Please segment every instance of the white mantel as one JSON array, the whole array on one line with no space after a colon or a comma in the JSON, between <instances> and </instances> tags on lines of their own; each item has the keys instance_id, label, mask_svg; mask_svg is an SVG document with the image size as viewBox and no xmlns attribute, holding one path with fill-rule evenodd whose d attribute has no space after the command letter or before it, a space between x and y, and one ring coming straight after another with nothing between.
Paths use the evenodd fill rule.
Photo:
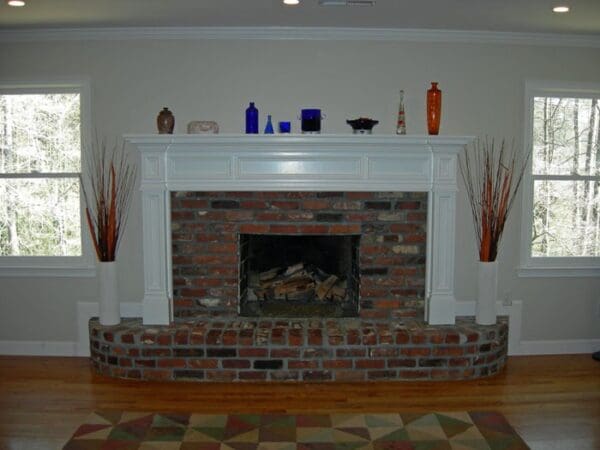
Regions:
<instances>
[{"instance_id":1,"label":"white mantel","mask_svg":"<svg viewBox=\"0 0 600 450\"><path fill-rule=\"evenodd\" d=\"M172 319L172 297L170 191L420 191L429 192L428 207L426 295L426 320L431 324L453 324L455 320L454 271L456 194L457 188L457 155L473 137L370 135L126 135L125 139L141 151L141 180L143 223L144 279L143 324L168 324Z\"/></svg>"}]
</instances>

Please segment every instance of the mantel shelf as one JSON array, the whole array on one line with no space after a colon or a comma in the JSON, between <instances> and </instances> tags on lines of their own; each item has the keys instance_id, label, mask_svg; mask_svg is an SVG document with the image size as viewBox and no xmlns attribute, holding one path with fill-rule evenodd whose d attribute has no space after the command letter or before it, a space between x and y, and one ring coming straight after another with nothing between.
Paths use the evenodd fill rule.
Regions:
<instances>
[{"instance_id":1,"label":"mantel shelf","mask_svg":"<svg viewBox=\"0 0 600 450\"><path fill-rule=\"evenodd\" d=\"M254 135L250 134L128 134L123 137L132 144L154 144L158 145L173 144L211 143L220 144L244 143L265 145L274 144L278 145L285 144L336 144L367 145L382 144L399 146L416 145L443 146L447 145L456 146L464 146L475 138L471 136L418 135L370 134L276 134L272 135L258 134Z\"/></svg>"}]
</instances>

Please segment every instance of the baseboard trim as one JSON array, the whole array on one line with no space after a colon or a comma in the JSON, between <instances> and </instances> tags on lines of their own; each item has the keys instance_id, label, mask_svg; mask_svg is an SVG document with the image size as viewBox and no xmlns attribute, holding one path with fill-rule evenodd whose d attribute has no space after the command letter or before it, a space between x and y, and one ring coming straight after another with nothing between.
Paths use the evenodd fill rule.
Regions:
<instances>
[{"instance_id":1,"label":"baseboard trim","mask_svg":"<svg viewBox=\"0 0 600 450\"><path fill-rule=\"evenodd\" d=\"M77 343L70 341L6 341L0 341L0 355L7 355L14 356L18 355L29 356L77 356Z\"/></svg>"},{"instance_id":2,"label":"baseboard trim","mask_svg":"<svg viewBox=\"0 0 600 450\"><path fill-rule=\"evenodd\" d=\"M593 353L599 351L600 351L600 339L575 339L571 340L555 340L533 341L520 341L520 355L542 355L575 354Z\"/></svg>"},{"instance_id":3,"label":"baseboard trim","mask_svg":"<svg viewBox=\"0 0 600 450\"><path fill-rule=\"evenodd\" d=\"M69 357L78 356L85 357L90 355L89 344L88 325L89 319L99 315L98 303L92 302L77 302L77 341L0 341L0 355L7 355L14 356L18 355L29 356L62 356ZM121 317L142 317L142 304L138 302L121 302L120 307Z\"/></svg>"}]
</instances>

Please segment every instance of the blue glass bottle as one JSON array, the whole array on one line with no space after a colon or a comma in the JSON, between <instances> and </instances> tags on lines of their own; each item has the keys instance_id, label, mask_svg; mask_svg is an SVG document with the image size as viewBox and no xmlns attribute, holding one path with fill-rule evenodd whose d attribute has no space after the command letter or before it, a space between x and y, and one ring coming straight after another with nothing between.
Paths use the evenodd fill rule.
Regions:
<instances>
[{"instance_id":1,"label":"blue glass bottle","mask_svg":"<svg viewBox=\"0 0 600 450\"><path fill-rule=\"evenodd\" d=\"M266 134L274 134L274 128L273 128L271 115L268 115L267 122L264 132Z\"/></svg>"},{"instance_id":2,"label":"blue glass bottle","mask_svg":"<svg viewBox=\"0 0 600 450\"><path fill-rule=\"evenodd\" d=\"M258 117L259 113L257 108L255 107L254 102L250 102L249 106L246 110L245 114L245 130L246 134L258 134L259 132Z\"/></svg>"}]
</instances>

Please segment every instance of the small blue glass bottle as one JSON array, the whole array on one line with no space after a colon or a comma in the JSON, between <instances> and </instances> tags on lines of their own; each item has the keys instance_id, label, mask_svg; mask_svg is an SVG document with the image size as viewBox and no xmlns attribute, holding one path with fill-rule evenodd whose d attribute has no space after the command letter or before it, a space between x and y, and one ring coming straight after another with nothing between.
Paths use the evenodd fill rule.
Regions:
<instances>
[{"instance_id":1,"label":"small blue glass bottle","mask_svg":"<svg viewBox=\"0 0 600 450\"><path fill-rule=\"evenodd\" d=\"M258 117L259 113L257 108L255 106L254 102L250 102L249 106L246 110L245 115L245 130L246 134L258 134L259 132Z\"/></svg>"},{"instance_id":2,"label":"small blue glass bottle","mask_svg":"<svg viewBox=\"0 0 600 450\"><path fill-rule=\"evenodd\" d=\"M274 134L274 128L273 128L271 115L268 115L267 122L264 132L266 134Z\"/></svg>"}]
</instances>

